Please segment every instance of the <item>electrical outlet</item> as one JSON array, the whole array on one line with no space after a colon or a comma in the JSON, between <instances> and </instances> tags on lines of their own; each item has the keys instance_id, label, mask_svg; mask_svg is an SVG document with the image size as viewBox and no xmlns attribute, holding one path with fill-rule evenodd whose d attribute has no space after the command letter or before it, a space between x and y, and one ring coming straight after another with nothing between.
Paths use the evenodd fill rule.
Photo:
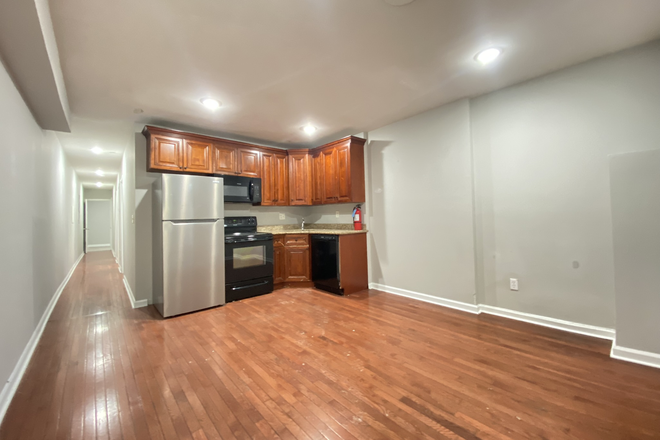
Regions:
<instances>
[{"instance_id":1,"label":"electrical outlet","mask_svg":"<svg viewBox=\"0 0 660 440\"><path fill-rule=\"evenodd\" d=\"M279 215L279 220L285 220L285 214L281 213Z\"/></svg>"},{"instance_id":2,"label":"electrical outlet","mask_svg":"<svg viewBox=\"0 0 660 440\"><path fill-rule=\"evenodd\" d=\"M518 291L519 289L518 279L514 278L510 278L510 290L514 291Z\"/></svg>"},{"instance_id":3,"label":"electrical outlet","mask_svg":"<svg viewBox=\"0 0 660 440\"><path fill-rule=\"evenodd\" d=\"M336 211L336 218L339 218L340 216L340 212L338 211Z\"/></svg>"},{"instance_id":4,"label":"electrical outlet","mask_svg":"<svg viewBox=\"0 0 660 440\"><path fill-rule=\"evenodd\" d=\"M135 215L131 215L131 223L134 224L135 222Z\"/></svg>"}]
</instances>

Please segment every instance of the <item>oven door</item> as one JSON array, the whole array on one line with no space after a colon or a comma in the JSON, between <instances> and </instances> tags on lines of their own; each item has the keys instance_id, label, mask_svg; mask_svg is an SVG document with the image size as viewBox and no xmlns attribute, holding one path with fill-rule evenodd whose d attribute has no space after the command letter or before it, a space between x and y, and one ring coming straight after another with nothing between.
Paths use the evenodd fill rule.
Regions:
<instances>
[{"instance_id":1,"label":"oven door","mask_svg":"<svg viewBox=\"0 0 660 440\"><path fill-rule=\"evenodd\" d=\"M237 242L225 243L225 281L227 284L273 276L273 239L272 238L255 239Z\"/></svg>"}]
</instances>

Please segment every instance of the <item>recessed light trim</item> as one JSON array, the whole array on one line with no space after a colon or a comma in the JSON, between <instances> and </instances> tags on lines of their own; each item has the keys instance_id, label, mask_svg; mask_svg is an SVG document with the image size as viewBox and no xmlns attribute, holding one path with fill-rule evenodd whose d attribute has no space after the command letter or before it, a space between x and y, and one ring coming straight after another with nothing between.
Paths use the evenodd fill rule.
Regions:
<instances>
[{"instance_id":1,"label":"recessed light trim","mask_svg":"<svg viewBox=\"0 0 660 440\"><path fill-rule=\"evenodd\" d=\"M221 106L220 102L212 98L204 98L200 99L200 101L205 107L211 110L215 110L219 108Z\"/></svg>"},{"instance_id":2,"label":"recessed light trim","mask_svg":"<svg viewBox=\"0 0 660 440\"><path fill-rule=\"evenodd\" d=\"M309 135L311 135L317 131L317 128L314 126L310 124L308 124L302 127L301 128L302 131Z\"/></svg>"},{"instance_id":3,"label":"recessed light trim","mask_svg":"<svg viewBox=\"0 0 660 440\"><path fill-rule=\"evenodd\" d=\"M103 171L99 169L100 170L96 170L95 173L98 176L104 176L104 172Z\"/></svg>"},{"instance_id":4,"label":"recessed light trim","mask_svg":"<svg viewBox=\"0 0 660 440\"><path fill-rule=\"evenodd\" d=\"M492 47L481 51L475 55L474 59L483 65L489 64L497 59L502 53L502 48Z\"/></svg>"},{"instance_id":5,"label":"recessed light trim","mask_svg":"<svg viewBox=\"0 0 660 440\"><path fill-rule=\"evenodd\" d=\"M91 150L93 153L98 155L102 154L104 150L101 148L97 146L95 148L94 146Z\"/></svg>"},{"instance_id":6,"label":"recessed light trim","mask_svg":"<svg viewBox=\"0 0 660 440\"><path fill-rule=\"evenodd\" d=\"M103 185L103 183L102 182L98 182L94 185L96 185L96 187L102 187Z\"/></svg>"}]
</instances>

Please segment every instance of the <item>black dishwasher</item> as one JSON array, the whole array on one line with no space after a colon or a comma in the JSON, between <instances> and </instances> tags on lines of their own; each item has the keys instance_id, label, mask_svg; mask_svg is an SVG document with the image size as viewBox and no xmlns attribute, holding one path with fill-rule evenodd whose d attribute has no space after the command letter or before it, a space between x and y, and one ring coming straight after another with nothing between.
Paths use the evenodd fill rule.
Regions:
<instances>
[{"instance_id":1,"label":"black dishwasher","mask_svg":"<svg viewBox=\"0 0 660 440\"><path fill-rule=\"evenodd\" d=\"M343 294L340 285L339 260L339 240L337 235L331 235L311 234L312 261L312 280L316 288L338 294Z\"/></svg>"}]
</instances>

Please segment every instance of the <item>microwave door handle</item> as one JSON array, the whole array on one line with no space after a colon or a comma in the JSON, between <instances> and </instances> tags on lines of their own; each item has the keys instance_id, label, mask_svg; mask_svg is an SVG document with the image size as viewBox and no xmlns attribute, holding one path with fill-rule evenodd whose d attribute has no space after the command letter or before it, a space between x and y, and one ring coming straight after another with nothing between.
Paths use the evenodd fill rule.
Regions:
<instances>
[{"instance_id":1,"label":"microwave door handle","mask_svg":"<svg viewBox=\"0 0 660 440\"><path fill-rule=\"evenodd\" d=\"M249 186L249 197L250 201L253 201L254 199L254 183L251 179L250 181Z\"/></svg>"}]
</instances>

